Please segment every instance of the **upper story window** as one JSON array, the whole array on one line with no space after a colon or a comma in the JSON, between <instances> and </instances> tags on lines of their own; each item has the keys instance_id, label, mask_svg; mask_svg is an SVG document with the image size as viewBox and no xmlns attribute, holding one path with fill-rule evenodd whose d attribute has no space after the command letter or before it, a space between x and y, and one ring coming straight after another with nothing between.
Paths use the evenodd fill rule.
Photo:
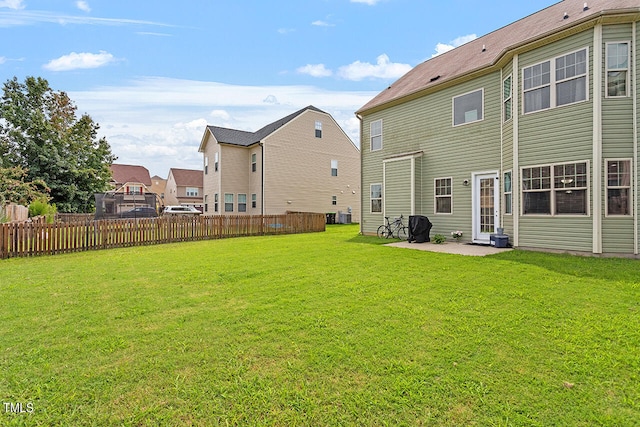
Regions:
<instances>
[{"instance_id":1,"label":"upper story window","mask_svg":"<svg viewBox=\"0 0 640 427\"><path fill-rule=\"evenodd\" d=\"M468 93L453 98L453 125L455 126L479 121L483 119L483 89Z\"/></svg>"},{"instance_id":2,"label":"upper story window","mask_svg":"<svg viewBox=\"0 0 640 427\"><path fill-rule=\"evenodd\" d=\"M205 156L204 161L204 174L208 174L208 158L209 157Z\"/></svg>"},{"instance_id":3,"label":"upper story window","mask_svg":"<svg viewBox=\"0 0 640 427\"><path fill-rule=\"evenodd\" d=\"M257 157L256 153L253 153L251 156L251 170L252 172L256 172L257 168Z\"/></svg>"},{"instance_id":4,"label":"upper story window","mask_svg":"<svg viewBox=\"0 0 640 427\"><path fill-rule=\"evenodd\" d=\"M140 185L129 185L127 191L128 194L134 195L138 195L142 194L142 186Z\"/></svg>"},{"instance_id":5,"label":"upper story window","mask_svg":"<svg viewBox=\"0 0 640 427\"><path fill-rule=\"evenodd\" d=\"M506 122L512 118L512 77L510 74L503 82L503 120Z\"/></svg>"},{"instance_id":6,"label":"upper story window","mask_svg":"<svg viewBox=\"0 0 640 427\"><path fill-rule=\"evenodd\" d=\"M316 121L315 124L315 137L318 138L322 138L322 122L320 121Z\"/></svg>"},{"instance_id":7,"label":"upper story window","mask_svg":"<svg viewBox=\"0 0 640 427\"><path fill-rule=\"evenodd\" d=\"M186 190L186 196L189 197L197 197L199 194L199 189L196 187L187 187Z\"/></svg>"},{"instance_id":8,"label":"upper story window","mask_svg":"<svg viewBox=\"0 0 640 427\"><path fill-rule=\"evenodd\" d=\"M586 100L588 91L587 68L588 53L586 48L523 69L523 104L524 114L528 113L543 110Z\"/></svg>"},{"instance_id":9,"label":"upper story window","mask_svg":"<svg viewBox=\"0 0 640 427\"><path fill-rule=\"evenodd\" d=\"M214 152L214 172L217 172L219 168L219 155L217 151L215 154Z\"/></svg>"},{"instance_id":10,"label":"upper story window","mask_svg":"<svg viewBox=\"0 0 640 427\"><path fill-rule=\"evenodd\" d=\"M370 150L373 151L381 150L383 141L382 140L382 119L371 122L370 127Z\"/></svg>"},{"instance_id":11,"label":"upper story window","mask_svg":"<svg viewBox=\"0 0 640 427\"><path fill-rule=\"evenodd\" d=\"M630 51L628 42L618 42L614 43L607 43L606 48L606 97L624 97L628 96L629 78L629 59Z\"/></svg>"},{"instance_id":12,"label":"upper story window","mask_svg":"<svg viewBox=\"0 0 640 427\"><path fill-rule=\"evenodd\" d=\"M331 160L331 176L338 176L338 161L336 160Z\"/></svg>"}]
</instances>

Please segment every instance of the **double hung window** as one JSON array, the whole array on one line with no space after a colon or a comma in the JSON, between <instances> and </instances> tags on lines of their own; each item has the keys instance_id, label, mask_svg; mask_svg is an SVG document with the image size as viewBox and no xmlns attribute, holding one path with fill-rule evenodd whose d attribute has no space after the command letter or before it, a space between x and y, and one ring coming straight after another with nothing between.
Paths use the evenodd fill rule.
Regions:
<instances>
[{"instance_id":1,"label":"double hung window","mask_svg":"<svg viewBox=\"0 0 640 427\"><path fill-rule=\"evenodd\" d=\"M370 150L373 151L382 150L382 120L377 120L370 123Z\"/></svg>"},{"instance_id":2,"label":"double hung window","mask_svg":"<svg viewBox=\"0 0 640 427\"><path fill-rule=\"evenodd\" d=\"M452 213L452 178L439 178L434 180L435 193L435 203L434 201L435 209L435 213L443 213L448 214Z\"/></svg>"},{"instance_id":3,"label":"double hung window","mask_svg":"<svg viewBox=\"0 0 640 427\"><path fill-rule=\"evenodd\" d=\"M224 211L227 212L233 212L234 210L234 194L230 193L225 193L224 196Z\"/></svg>"},{"instance_id":4,"label":"double hung window","mask_svg":"<svg viewBox=\"0 0 640 427\"><path fill-rule=\"evenodd\" d=\"M382 213L382 184L370 184L370 208L372 213Z\"/></svg>"},{"instance_id":5,"label":"double hung window","mask_svg":"<svg viewBox=\"0 0 640 427\"><path fill-rule=\"evenodd\" d=\"M523 108L525 114L578 102L586 100L588 88L587 73L588 52L586 48L535 65L523 68L522 72L523 84Z\"/></svg>"},{"instance_id":6,"label":"double hung window","mask_svg":"<svg viewBox=\"0 0 640 427\"><path fill-rule=\"evenodd\" d=\"M628 42L617 42L606 44L606 97L624 97L628 96L629 78L629 62L630 51Z\"/></svg>"},{"instance_id":7,"label":"double hung window","mask_svg":"<svg viewBox=\"0 0 640 427\"><path fill-rule=\"evenodd\" d=\"M631 160L607 160L607 196L606 200L607 204L606 215L631 215Z\"/></svg>"}]
</instances>

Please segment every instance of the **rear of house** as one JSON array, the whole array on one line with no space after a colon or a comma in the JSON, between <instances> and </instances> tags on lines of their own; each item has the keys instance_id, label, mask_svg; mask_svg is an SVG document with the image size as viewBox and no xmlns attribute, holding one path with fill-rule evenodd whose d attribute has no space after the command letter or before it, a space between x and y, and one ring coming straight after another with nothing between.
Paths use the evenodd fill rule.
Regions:
<instances>
[{"instance_id":1,"label":"rear of house","mask_svg":"<svg viewBox=\"0 0 640 427\"><path fill-rule=\"evenodd\" d=\"M427 215L433 224L432 232L449 236L452 230L463 230L463 240L489 244L490 235L503 228L513 246L525 248L625 255L638 255L638 137L637 44L640 7L636 1L616 0L587 4L582 1L566 0L417 66L357 112L362 124L362 141L363 233L373 234L386 216Z\"/></svg>"}]
</instances>

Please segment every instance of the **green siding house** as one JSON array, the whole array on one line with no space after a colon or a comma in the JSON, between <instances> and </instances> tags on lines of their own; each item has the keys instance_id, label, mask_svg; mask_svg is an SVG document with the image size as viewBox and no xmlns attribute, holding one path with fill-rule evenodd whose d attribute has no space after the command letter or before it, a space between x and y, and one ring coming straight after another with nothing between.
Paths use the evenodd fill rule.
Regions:
<instances>
[{"instance_id":1,"label":"green siding house","mask_svg":"<svg viewBox=\"0 0 640 427\"><path fill-rule=\"evenodd\" d=\"M638 0L565 0L417 66L357 111L361 124L362 200L361 232L373 235L386 217L426 215L434 225L430 233L450 236L451 231L462 230L464 242L487 243L500 226L514 247L584 253L637 256L639 247L638 188L639 55L640 7Z\"/></svg>"}]
</instances>

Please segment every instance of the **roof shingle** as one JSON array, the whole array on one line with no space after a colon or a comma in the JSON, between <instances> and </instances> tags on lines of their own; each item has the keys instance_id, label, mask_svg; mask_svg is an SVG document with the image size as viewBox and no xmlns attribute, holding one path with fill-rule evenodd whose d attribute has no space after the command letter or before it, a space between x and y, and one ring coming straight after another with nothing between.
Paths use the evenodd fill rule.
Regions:
<instances>
[{"instance_id":1,"label":"roof shingle","mask_svg":"<svg viewBox=\"0 0 640 427\"><path fill-rule=\"evenodd\" d=\"M368 111L451 80L494 65L509 51L547 36L601 16L623 12L640 13L640 5L638 0L592 0L587 2L588 8L584 9L585 0L564 0L560 2L443 54L428 60L418 65L358 110L358 114Z\"/></svg>"}]
</instances>

